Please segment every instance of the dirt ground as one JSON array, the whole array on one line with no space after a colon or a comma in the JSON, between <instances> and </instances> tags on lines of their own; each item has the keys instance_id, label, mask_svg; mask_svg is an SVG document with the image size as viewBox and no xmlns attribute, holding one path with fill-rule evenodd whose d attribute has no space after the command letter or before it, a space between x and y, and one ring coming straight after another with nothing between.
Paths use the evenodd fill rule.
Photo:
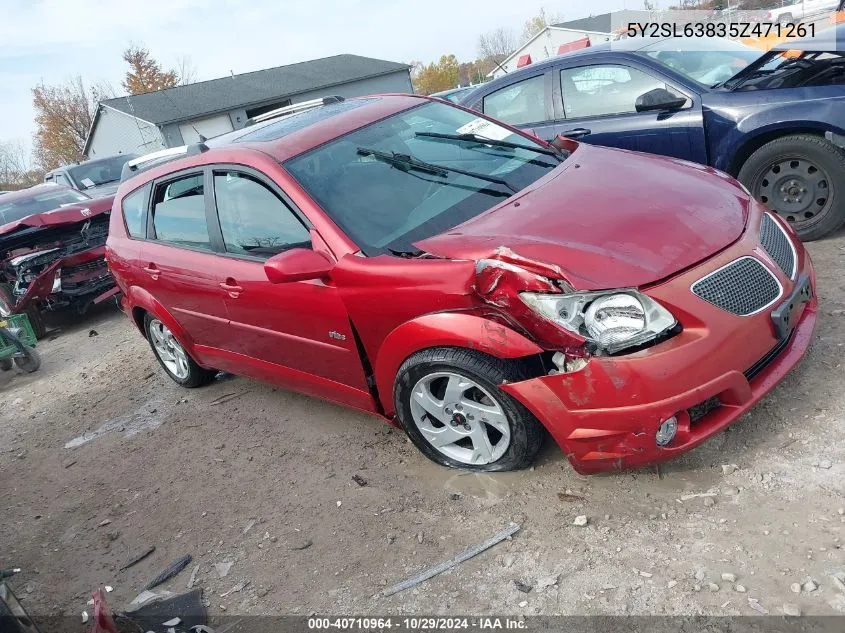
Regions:
<instances>
[{"instance_id":1,"label":"dirt ground","mask_svg":"<svg viewBox=\"0 0 845 633\"><path fill-rule=\"evenodd\" d=\"M501 614L782 614L786 603L806 614L845 613L845 594L832 575L845 570L843 498L845 398L842 357L845 334L845 235L809 245L816 263L822 308L815 339L807 358L769 397L731 428L693 452L658 469L590 477L579 476L550 441L533 470L495 475L467 474L430 464L400 433L372 417L246 379L226 377L201 390L182 390L164 376L143 338L116 308L104 307L77 324L64 324L39 346L45 363L37 374L1 373L0 385L0 567L20 566L24 571L9 582L32 615L79 614L96 586L113 585L110 604L121 608L173 560L190 553L195 562L161 588L183 592L194 568L212 614ZM514 520L523 527L512 539L411 590L384 599L378 591L497 533ZM155 552L129 569L119 570L133 555L154 545ZM586 527L572 525L578 514L590 518ZM214 565L232 563L224 578ZM244 580L250 584L221 598ZM715 496L683 497L711 491Z\"/></svg>"}]
</instances>

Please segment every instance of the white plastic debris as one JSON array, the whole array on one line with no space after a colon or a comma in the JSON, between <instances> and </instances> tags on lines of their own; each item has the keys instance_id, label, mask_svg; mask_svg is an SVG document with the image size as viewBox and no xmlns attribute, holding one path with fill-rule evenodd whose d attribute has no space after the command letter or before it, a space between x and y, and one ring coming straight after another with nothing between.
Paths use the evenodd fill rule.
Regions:
<instances>
[{"instance_id":1,"label":"white plastic debris","mask_svg":"<svg viewBox=\"0 0 845 633\"><path fill-rule=\"evenodd\" d=\"M163 623L162 622L162 626L167 627L174 627L180 624L181 623L181 619L179 617L175 617Z\"/></svg>"},{"instance_id":2,"label":"white plastic debris","mask_svg":"<svg viewBox=\"0 0 845 633\"><path fill-rule=\"evenodd\" d=\"M84 624L88 622L89 616L87 612L88 611L83 611L82 614L82 623Z\"/></svg>"},{"instance_id":3,"label":"white plastic debris","mask_svg":"<svg viewBox=\"0 0 845 633\"><path fill-rule=\"evenodd\" d=\"M104 586L106 592L109 593L114 591L114 588L111 586L106 585L105 588Z\"/></svg>"}]
</instances>

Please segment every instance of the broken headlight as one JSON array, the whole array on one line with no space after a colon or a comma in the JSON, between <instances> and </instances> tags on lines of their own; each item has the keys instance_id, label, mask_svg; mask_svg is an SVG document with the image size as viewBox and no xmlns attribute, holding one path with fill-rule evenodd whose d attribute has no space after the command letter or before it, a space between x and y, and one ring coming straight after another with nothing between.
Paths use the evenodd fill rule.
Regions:
<instances>
[{"instance_id":1,"label":"broken headlight","mask_svg":"<svg viewBox=\"0 0 845 633\"><path fill-rule=\"evenodd\" d=\"M565 329L586 339L609 353L615 353L624 349L647 343L675 326L676 321L672 314L651 298L634 290L576 293L565 294L521 293L520 298L535 312Z\"/></svg>"}]
</instances>

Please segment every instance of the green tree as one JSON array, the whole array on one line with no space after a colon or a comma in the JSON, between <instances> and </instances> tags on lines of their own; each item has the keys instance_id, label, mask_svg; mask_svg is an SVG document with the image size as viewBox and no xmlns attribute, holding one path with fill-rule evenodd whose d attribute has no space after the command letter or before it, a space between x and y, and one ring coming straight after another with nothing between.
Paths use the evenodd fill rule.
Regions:
<instances>
[{"instance_id":1,"label":"green tree","mask_svg":"<svg viewBox=\"0 0 845 633\"><path fill-rule=\"evenodd\" d=\"M159 63L150 56L149 50L141 46L132 46L124 51L123 58L130 68L126 73L125 78L122 84L125 90L132 95L161 90L173 87L179 84L180 77L176 70L164 71Z\"/></svg>"}]
</instances>

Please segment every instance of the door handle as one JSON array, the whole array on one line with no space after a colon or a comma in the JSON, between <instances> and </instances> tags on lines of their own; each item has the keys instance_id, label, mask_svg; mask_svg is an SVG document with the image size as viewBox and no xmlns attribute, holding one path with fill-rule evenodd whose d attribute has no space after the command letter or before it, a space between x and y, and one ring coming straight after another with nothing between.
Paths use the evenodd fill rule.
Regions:
<instances>
[{"instance_id":1,"label":"door handle","mask_svg":"<svg viewBox=\"0 0 845 633\"><path fill-rule=\"evenodd\" d=\"M228 293L231 298L238 298L243 291L243 288L237 284L235 280L228 277L226 281L219 284L222 289Z\"/></svg>"},{"instance_id":2,"label":"door handle","mask_svg":"<svg viewBox=\"0 0 845 633\"><path fill-rule=\"evenodd\" d=\"M560 135L571 138L576 138L590 134L592 130L585 128L577 128L560 133L562 134Z\"/></svg>"},{"instance_id":3,"label":"door handle","mask_svg":"<svg viewBox=\"0 0 845 633\"><path fill-rule=\"evenodd\" d=\"M157 280L160 275L160 271L154 263L149 263L143 270L149 274L153 280Z\"/></svg>"}]
</instances>

